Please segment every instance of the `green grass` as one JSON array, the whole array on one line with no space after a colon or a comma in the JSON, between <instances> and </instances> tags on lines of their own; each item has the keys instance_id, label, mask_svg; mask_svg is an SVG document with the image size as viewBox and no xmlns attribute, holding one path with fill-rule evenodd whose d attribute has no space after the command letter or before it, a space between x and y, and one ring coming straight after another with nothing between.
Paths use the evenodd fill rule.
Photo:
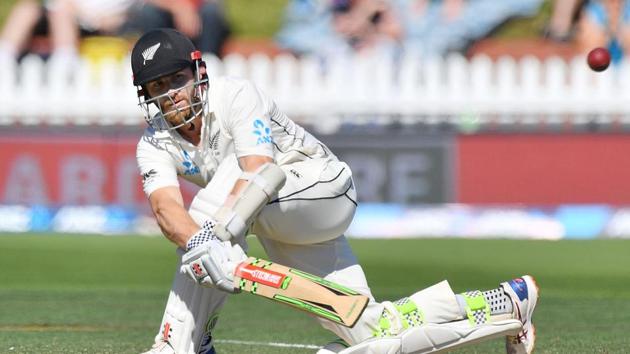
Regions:
<instances>
[{"instance_id":1,"label":"green grass","mask_svg":"<svg viewBox=\"0 0 630 354\"><path fill-rule=\"evenodd\" d=\"M160 322L176 259L173 247L162 238L81 236L23 235L1 235L0 243L0 353L136 353L148 348ZM612 240L544 242L504 240L419 239L415 240L352 240L352 244L366 271L374 293L378 299L395 299L447 278L455 291L492 288L500 281L525 273L535 274L541 288L541 298L535 316L539 335L537 353L624 353L630 345L630 273L630 241ZM333 337L306 315L283 306L246 294L231 297L213 334L220 340L231 340L309 344L323 344ZM278 353L313 353L307 349L260 347L219 342L217 348L220 354L251 352L263 354ZM492 341L478 346L463 349L457 353L504 353L501 341ZM252 240L252 255L263 255L259 245Z\"/></svg>"}]
</instances>

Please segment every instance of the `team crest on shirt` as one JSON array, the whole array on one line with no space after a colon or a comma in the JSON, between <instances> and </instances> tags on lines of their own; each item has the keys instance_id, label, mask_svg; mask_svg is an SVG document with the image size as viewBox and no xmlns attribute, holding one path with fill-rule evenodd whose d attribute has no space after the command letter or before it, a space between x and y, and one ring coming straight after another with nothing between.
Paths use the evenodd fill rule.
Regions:
<instances>
[{"instance_id":1,"label":"team crest on shirt","mask_svg":"<svg viewBox=\"0 0 630 354\"><path fill-rule=\"evenodd\" d=\"M218 131L213 135L212 135L209 141L209 143L210 149L215 150L217 150L219 146L219 141L220 135Z\"/></svg>"},{"instance_id":2,"label":"team crest on shirt","mask_svg":"<svg viewBox=\"0 0 630 354\"><path fill-rule=\"evenodd\" d=\"M256 119L253 124L254 129L253 133L256 138L256 145L267 143L272 143L273 141L271 134L271 128L266 125L262 120Z\"/></svg>"},{"instance_id":3,"label":"team crest on shirt","mask_svg":"<svg viewBox=\"0 0 630 354\"><path fill-rule=\"evenodd\" d=\"M182 163L184 167L184 171L183 174L186 175L190 175L199 174L200 170L198 166L196 166L187 152L187 151L183 150L184 161Z\"/></svg>"}]
</instances>

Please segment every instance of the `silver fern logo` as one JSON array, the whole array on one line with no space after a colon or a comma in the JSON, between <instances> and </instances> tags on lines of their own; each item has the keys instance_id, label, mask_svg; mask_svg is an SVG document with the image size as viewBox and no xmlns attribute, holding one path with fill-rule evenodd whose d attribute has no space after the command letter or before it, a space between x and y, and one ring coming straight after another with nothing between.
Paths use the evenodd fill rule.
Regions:
<instances>
[{"instance_id":1,"label":"silver fern logo","mask_svg":"<svg viewBox=\"0 0 630 354\"><path fill-rule=\"evenodd\" d=\"M144 57L143 65L146 65L146 61L151 60L152 60L158 48L160 47L161 43L158 42L158 43L144 50L142 53L143 59Z\"/></svg>"}]
</instances>

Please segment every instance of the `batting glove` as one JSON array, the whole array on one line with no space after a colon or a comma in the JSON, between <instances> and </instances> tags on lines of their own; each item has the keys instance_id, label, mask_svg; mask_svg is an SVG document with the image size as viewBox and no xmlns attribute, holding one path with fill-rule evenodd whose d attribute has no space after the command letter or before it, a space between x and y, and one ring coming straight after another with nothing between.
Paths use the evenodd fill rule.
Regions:
<instances>
[{"instance_id":1,"label":"batting glove","mask_svg":"<svg viewBox=\"0 0 630 354\"><path fill-rule=\"evenodd\" d=\"M182 258L182 262L181 271L189 275L189 277L199 284L206 287L214 287L226 292L233 293L237 292L237 288L234 287L233 281L234 271L236 267L240 262L244 261L247 257L240 246L219 240L212 231L214 224L212 221L206 221L198 232L190 238L187 244L187 251Z\"/></svg>"}]
</instances>

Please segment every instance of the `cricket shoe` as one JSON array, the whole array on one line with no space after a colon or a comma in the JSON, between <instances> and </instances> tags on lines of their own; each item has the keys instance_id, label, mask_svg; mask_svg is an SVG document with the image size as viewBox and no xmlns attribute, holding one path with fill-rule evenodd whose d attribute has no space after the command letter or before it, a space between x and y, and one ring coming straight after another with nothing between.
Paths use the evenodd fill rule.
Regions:
<instances>
[{"instance_id":1,"label":"cricket shoe","mask_svg":"<svg viewBox=\"0 0 630 354\"><path fill-rule=\"evenodd\" d=\"M523 276L500 284L501 287L512 300L515 319L521 321L523 328L516 336L506 336L506 350L508 354L532 354L535 344L535 328L532 322L533 313L536 306L539 294L539 289L533 277L528 275Z\"/></svg>"}]
</instances>

